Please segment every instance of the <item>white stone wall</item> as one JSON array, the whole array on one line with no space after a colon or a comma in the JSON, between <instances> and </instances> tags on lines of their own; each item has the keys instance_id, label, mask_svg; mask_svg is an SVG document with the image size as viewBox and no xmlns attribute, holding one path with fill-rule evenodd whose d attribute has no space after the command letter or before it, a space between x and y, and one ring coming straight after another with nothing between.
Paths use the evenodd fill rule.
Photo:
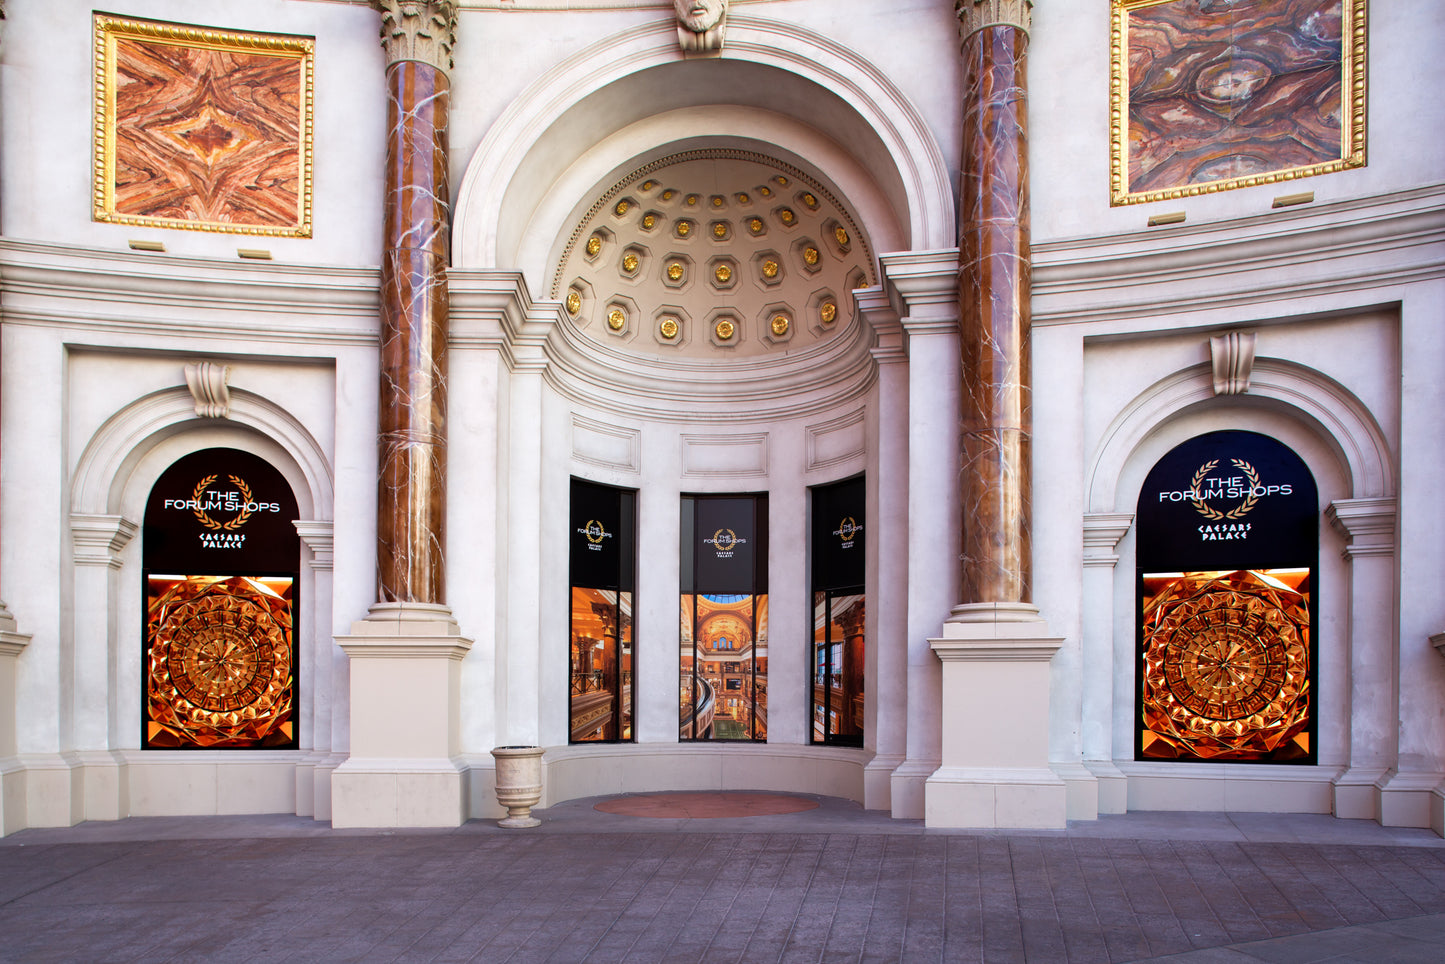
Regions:
<instances>
[{"instance_id":1,"label":"white stone wall","mask_svg":"<svg viewBox=\"0 0 1445 964\"><path fill-rule=\"evenodd\" d=\"M928 645L954 602L956 507L951 297L961 84L951 0L763 0L734 3L722 57L683 63L664 2L463 4L453 77L451 160L455 221L447 600L472 648L460 666L460 739L474 814L492 813L490 747L532 741L548 746L548 799L669 786L762 786L852 795L906 817L923 815L923 781L939 763L939 666ZM1443 143L1445 10L1428 0L1399 2L1370 22L1369 166L1359 170L1151 205L1108 206L1108 2L1037 2L1029 67L1034 256L1035 600L1063 647L1051 662L1050 762L1068 784L1070 817L1135 807L1326 810L1442 828L1445 664L1426 637L1445 628L1445 604L1428 583L1445 568L1445 513L1435 495L1445 444ZM30 640L14 659L17 756L4 760L4 828L142 813L286 810L330 816L329 773L349 750L347 659L334 642L374 602L376 307L385 98L376 14L365 4L317 0L129 1L117 15L316 36L314 239L278 239L104 225L90 221L92 6L74 0L10 5L0 62L0 312L0 594ZM817 372L787 372L793 395L778 401L754 371L732 399L689 399L683 386L638 402L642 373L578 353L558 332L559 306L545 300L551 265L585 205L640 160L707 144L760 145L813 172L855 210L880 258L880 288L864 296L869 321ZM1226 426L1270 432L1297 449L1315 473L1323 500L1396 499L1398 525L1369 563L1341 558L1347 540L1321 516L1319 767L1134 765L1133 510L1142 476L1178 440ZM273 458L312 520L334 523L333 566L307 569L302 750L292 754L141 754L139 746L140 535L124 539L158 473L185 450L234 443ZM676 744L678 494L767 490L771 498L770 745L688 748ZM638 746L567 749L566 556L564 505L569 475L639 489ZM861 472L870 475L869 729L864 752L807 748L806 486ZM1217 400L1208 388L1208 336L1237 329L1258 335L1258 382L1247 395ZM196 359L229 363L242 411L228 421L185 415L181 366ZM758 462L690 472L687 452L700 439L747 439ZM841 459L809 463L810 432L862 415ZM1352 622L1351 592L1389 599L1378 632ZM1312 189L1314 204L1271 211L1274 195ZM1179 209L1184 225L1147 229L1149 215ZM164 255L128 252L130 238L164 240ZM239 262L236 247L267 247L274 263ZM1085 526L1121 541L1085 550ZM105 524L121 534L114 552L96 541ZM78 543L73 516L93 517Z\"/></svg>"}]
</instances>

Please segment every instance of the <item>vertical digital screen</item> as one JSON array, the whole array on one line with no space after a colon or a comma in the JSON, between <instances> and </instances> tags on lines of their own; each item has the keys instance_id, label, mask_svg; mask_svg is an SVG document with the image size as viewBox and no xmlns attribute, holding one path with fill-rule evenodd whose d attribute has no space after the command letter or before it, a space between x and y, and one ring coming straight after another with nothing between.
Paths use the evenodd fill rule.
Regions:
<instances>
[{"instance_id":1,"label":"vertical digital screen","mask_svg":"<svg viewBox=\"0 0 1445 964\"><path fill-rule=\"evenodd\" d=\"M811 718L813 743L859 746L863 744L866 689L864 676L866 602L863 587L865 573L866 503L866 481L861 477L811 489L811 569L814 598Z\"/></svg>"},{"instance_id":2,"label":"vertical digital screen","mask_svg":"<svg viewBox=\"0 0 1445 964\"><path fill-rule=\"evenodd\" d=\"M682 499L682 593L680 601L680 739L687 740L767 741L767 668L768 600L766 589L766 496L724 497L696 496Z\"/></svg>"},{"instance_id":3,"label":"vertical digital screen","mask_svg":"<svg viewBox=\"0 0 1445 964\"><path fill-rule=\"evenodd\" d=\"M570 579L569 738L573 743L630 741L634 739L633 644L633 586L635 575L635 492L573 479L571 484L569 554Z\"/></svg>"}]
</instances>

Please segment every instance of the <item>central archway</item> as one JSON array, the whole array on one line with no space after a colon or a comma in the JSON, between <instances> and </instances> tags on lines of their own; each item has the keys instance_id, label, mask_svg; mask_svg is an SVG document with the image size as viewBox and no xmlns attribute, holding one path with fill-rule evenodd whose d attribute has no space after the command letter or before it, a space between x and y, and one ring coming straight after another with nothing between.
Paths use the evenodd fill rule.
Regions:
<instances>
[{"instance_id":1,"label":"central archway","mask_svg":"<svg viewBox=\"0 0 1445 964\"><path fill-rule=\"evenodd\" d=\"M827 38L790 24L750 17L729 19L727 46L720 58L683 59L671 19L644 24L603 39L560 64L520 96L494 126L470 162L461 184L454 223L453 260L455 268L521 270L541 298L559 228L581 214L574 206L595 185L662 154L707 147L764 145L775 158L811 167L823 182L854 205L877 251L938 249L954 245L952 187L944 159L919 112L904 94L863 58Z\"/></svg>"}]
</instances>

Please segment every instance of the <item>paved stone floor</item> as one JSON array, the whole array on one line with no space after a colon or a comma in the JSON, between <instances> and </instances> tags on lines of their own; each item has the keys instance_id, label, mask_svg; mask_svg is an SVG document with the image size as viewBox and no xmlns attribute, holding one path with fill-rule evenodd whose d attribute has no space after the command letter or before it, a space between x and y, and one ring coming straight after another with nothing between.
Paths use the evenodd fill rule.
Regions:
<instances>
[{"instance_id":1,"label":"paved stone floor","mask_svg":"<svg viewBox=\"0 0 1445 964\"><path fill-rule=\"evenodd\" d=\"M1079 823L1055 833L938 832L826 797L817 809L746 818L664 819L598 813L593 801L574 801L546 810L536 831L504 831L480 820L450 831L341 831L297 817L142 818L21 832L0 840L0 961L160 961L803 962L981 961L1400 962L1445 960L1445 843L1431 833L1314 816L1138 813Z\"/></svg>"}]
</instances>

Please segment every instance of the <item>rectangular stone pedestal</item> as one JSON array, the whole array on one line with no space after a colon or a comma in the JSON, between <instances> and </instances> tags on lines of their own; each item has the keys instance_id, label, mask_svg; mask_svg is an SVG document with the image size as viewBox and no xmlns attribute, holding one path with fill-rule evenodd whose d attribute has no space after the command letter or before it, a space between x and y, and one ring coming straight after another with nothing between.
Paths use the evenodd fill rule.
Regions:
<instances>
[{"instance_id":1,"label":"rectangular stone pedestal","mask_svg":"<svg viewBox=\"0 0 1445 964\"><path fill-rule=\"evenodd\" d=\"M468 812L464 767L458 759L460 663L471 647L445 607L414 604L377 604L367 619L353 624L353 635L336 638L350 659L350 757L331 774L331 815L333 827L457 827L466 820Z\"/></svg>"},{"instance_id":2,"label":"rectangular stone pedestal","mask_svg":"<svg viewBox=\"0 0 1445 964\"><path fill-rule=\"evenodd\" d=\"M1049 661L1063 641L1051 635L1034 607L1021 604L992 604L956 607L940 638L929 643L942 662L942 764L925 785L925 825L929 827L1028 828L1064 828L1067 817L1067 785L1048 767Z\"/></svg>"}]
</instances>

